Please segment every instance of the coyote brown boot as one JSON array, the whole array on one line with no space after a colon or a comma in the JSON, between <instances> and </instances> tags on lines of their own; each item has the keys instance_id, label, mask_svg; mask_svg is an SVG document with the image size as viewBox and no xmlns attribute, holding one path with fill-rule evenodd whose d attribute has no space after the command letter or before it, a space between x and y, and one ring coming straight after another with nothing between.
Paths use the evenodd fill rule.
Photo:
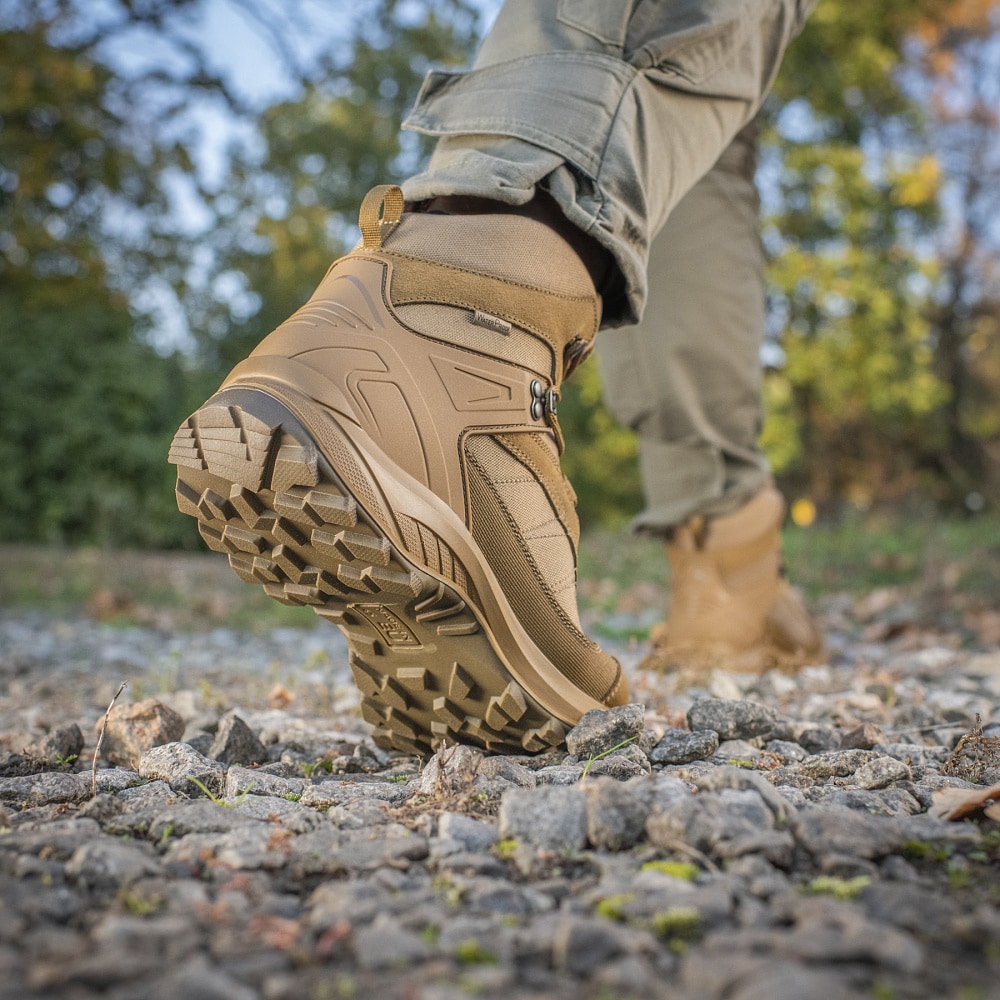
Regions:
<instances>
[{"instance_id":1,"label":"coyote brown boot","mask_svg":"<svg viewBox=\"0 0 1000 1000\"><path fill-rule=\"evenodd\" d=\"M560 471L556 405L562 378L589 350L599 324L600 302L586 269L562 238L540 222L517 215L404 214L401 189L386 185L370 192L361 206L362 244L333 265L309 302L263 341L176 433L169 458L178 468L177 499L180 510L195 517L208 547L227 554L235 573L283 603L308 605L344 632L364 714L381 746L425 754L445 741L474 743L491 750L538 752L561 743L567 726L591 709L627 702L627 686L618 663L582 634L575 605L577 529L574 493Z\"/></svg>"},{"instance_id":2,"label":"coyote brown boot","mask_svg":"<svg viewBox=\"0 0 1000 1000\"><path fill-rule=\"evenodd\" d=\"M652 631L653 649L644 666L716 666L737 670L761 670L771 666L794 667L821 653L822 639L801 602L782 575L780 527L786 506L779 492L768 485L735 513L713 519L695 517L675 530L666 547L672 573L670 614L667 622Z\"/></svg>"}]
</instances>

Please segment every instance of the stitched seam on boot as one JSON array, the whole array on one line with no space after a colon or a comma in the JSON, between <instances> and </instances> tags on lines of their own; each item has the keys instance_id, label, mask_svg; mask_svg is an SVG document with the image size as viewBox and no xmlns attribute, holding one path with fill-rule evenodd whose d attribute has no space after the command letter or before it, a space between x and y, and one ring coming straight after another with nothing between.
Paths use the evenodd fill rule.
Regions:
<instances>
[{"instance_id":1,"label":"stitched seam on boot","mask_svg":"<svg viewBox=\"0 0 1000 1000\"><path fill-rule=\"evenodd\" d=\"M518 446L515 435L505 434L495 436L494 440L516 459L531 471L541 486L556 512L557 520L561 522L572 552L574 567L578 564L578 544L569 525L563 523L571 517L576 521L575 507L570 505L563 483L556 482L554 477L546 475L543 471L525 451ZM557 491L562 493L562 497L556 496ZM576 525L578 531L578 521Z\"/></svg>"},{"instance_id":2,"label":"stitched seam on boot","mask_svg":"<svg viewBox=\"0 0 1000 1000\"><path fill-rule=\"evenodd\" d=\"M468 459L478 472L482 481L492 494L512 534L517 540L518 545L538 582L551 607L556 613L561 622L574 637L582 641L585 646L596 650L600 648L570 619L565 610L554 597L532 555L524 543L520 528L508 510L493 485L493 480L476 456L468 453Z\"/></svg>"}]
</instances>

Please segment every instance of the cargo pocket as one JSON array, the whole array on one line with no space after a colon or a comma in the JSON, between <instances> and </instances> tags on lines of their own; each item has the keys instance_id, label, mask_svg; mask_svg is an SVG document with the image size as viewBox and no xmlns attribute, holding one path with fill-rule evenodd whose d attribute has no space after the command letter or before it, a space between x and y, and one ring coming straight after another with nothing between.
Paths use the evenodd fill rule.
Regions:
<instances>
[{"instance_id":1,"label":"cargo pocket","mask_svg":"<svg viewBox=\"0 0 1000 1000\"><path fill-rule=\"evenodd\" d=\"M610 0L559 0L557 11L557 19L562 23L585 33L609 46L621 51L624 46L633 3Z\"/></svg>"},{"instance_id":2,"label":"cargo pocket","mask_svg":"<svg viewBox=\"0 0 1000 1000\"><path fill-rule=\"evenodd\" d=\"M662 71L676 88L695 92L708 91L717 96L745 98L756 94L759 85L751 68L739 54L746 44L757 3L741 0L676 0L667 4L651 0L640 0L631 19L626 45L636 39L637 49L629 57L633 65Z\"/></svg>"}]
</instances>

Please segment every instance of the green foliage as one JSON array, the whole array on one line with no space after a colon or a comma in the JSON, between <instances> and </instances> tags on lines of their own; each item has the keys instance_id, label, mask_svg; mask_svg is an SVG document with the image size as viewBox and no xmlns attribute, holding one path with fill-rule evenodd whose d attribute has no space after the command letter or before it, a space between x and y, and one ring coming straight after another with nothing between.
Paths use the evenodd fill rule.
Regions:
<instances>
[{"instance_id":1,"label":"green foliage","mask_svg":"<svg viewBox=\"0 0 1000 1000\"><path fill-rule=\"evenodd\" d=\"M595 907L596 915L618 922L626 921L625 908L635 901L635 893L621 893L611 895L600 900Z\"/></svg>"},{"instance_id":2,"label":"green foliage","mask_svg":"<svg viewBox=\"0 0 1000 1000\"><path fill-rule=\"evenodd\" d=\"M859 876L850 879L846 879L830 876L818 876L805 886L803 891L810 895L828 895L838 900L847 901L855 899L863 889L872 884L872 879L867 876Z\"/></svg>"},{"instance_id":3,"label":"green foliage","mask_svg":"<svg viewBox=\"0 0 1000 1000\"><path fill-rule=\"evenodd\" d=\"M642 871L656 871L674 878L680 879L691 883L701 872L697 865L689 862L684 862L660 860L654 860L643 864Z\"/></svg>"},{"instance_id":4,"label":"green foliage","mask_svg":"<svg viewBox=\"0 0 1000 1000\"><path fill-rule=\"evenodd\" d=\"M293 1L280 23L256 0L240 7L263 31L291 83L290 96L269 108L253 108L232 89L188 27L206 0L109 1L95 8L81 0L10 0L0 22L0 540L155 546L197 546L196 536L174 507L166 449L177 423L212 391L226 369L305 300L330 262L353 239L356 207L371 184L402 179L418 169L430 145L398 127L429 66L465 64L481 30L479 6L471 0L360 0L338 12L336 35L309 66L297 63L295 39L309 32L303 6ZM764 446L785 484L831 506L844 497L865 508L918 489L952 505L971 492L1000 495L1000 293L993 267L1000 178L993 154L999 118L989 46L997 31L986 0L878 0L858 6L822 0L801 36L791 45L765 113L765 162L773 178L767 234L772 302L785 360L766 376ZM559 415L568 446L563 465L578 492L583 526L620 525L638 510L640 491L635 441L602 407L597 367L589 363L566 385ZM194 108L207 108L240 122L251 137L222 150L220 175L209 184L199 167ZM138 39L150 31L179 57L116 73L108 61L108 40ZM183 358L153 349L155 301L181 306L196 348ZM185 230L172 199L178 189L204 216L197 233Z\"/></svg>"},{"instance_id":5,"label":"green foliage","mask_svg":"<svg viewBox=\"0 0 1000 1000\"><path fill-rule=\"evenodd\" d=\"M358 208L365 193L375 184L401 181L415 169L429 145L423 137L399 131L402 118L414 102L426 69L432 64L464 63L474 46L479 22L475 8L466 0L445 0L413 6L396 0L377 0L362 5L350 29L350 45L323 58L321 72L305 82L302 95L266 109L256 124L266 150L262 158L238 161L218 200L227 206L236 201L235 219L255 219L253 238L239 232L218 247L218 272L238 279L261 307L245 317L219 313L219 302L209 303L197 326L206 362L226 366L240 360L261 339L307 299L329 265L353 237Z\"/></svg>"},{"instance_id":6,"label":"green foliage","mask_svg":"<svg viewBox=\"0 0 1000 1000\"><path fill-rule=\"evenodd\" d=\"M454 952L455 959L462 964L496 964L498 960L497 956L483 947L480 942L473 938L469 938L459 943Z\"/></svg>"},{"instance_id":7,"label":"green foliage","mask_svg":"<svg viewBox=\"0 0 1000 1000\"><path fill-rule=\"evenodd\" d=\"M694 907L676 906L655 914L652 918L652 928L657 935L672 942L696 940L701 934L701 920L699 912Z\"/></svg>"},{"instance_id":8,"label":"green foliage","mask_svg":"<svg viewBox=\"0 0 1000 1000\"><path fill-rule=\"evenodd\" d=\"M592 359L579 368L564 386L559 408L559 419L566 441L566 449L562 461L564 471L572 483L578 498L578 511L582 526L620 525L640 509L641 494L638 467L636 438L632 432L619 425L603 403L598 368Z\"/></svg>"},{"instance_id":9,"label":"green foliage","mask_svg":"<svg viewBox=\"0 0 1000 1000\"><path fill-rule=\"evenodd\" d=\"M995 387L1000 384L1000 332L993 307L982 300L991 294L971 239L957 261L948 261L957 193L971 188L960 177L975 161L975 136L994 144L1000 108L983 86L978 104L970 103L967 91L996 74L971 57L991 30L982 3L957 7L938 0L881 0L858 7L822 0L802 35L789 49L768 110L765 159L778 171L780 193L767 229L772 300L785 328L780 340L785 362L766 375L764 447L785 484L808 493L822 507L846 498L863 508L921 490L940 502L959 503L970 490L996 491L1000 470L988 464L985 441L1000 426ZM990 214L997 206L970 194L959 208L969 220ZM962 83L943 84L959 51L965 59ZM938 120L947 106L958 130L946 143ZM970 308L976 320L963 325L961 317L977 297L986 309ZM950 209L942 215L942 198L947 191ZM992 139L980 130L992 122Z\"/></svg>"},{"instance_id":10,"label":"green foliage","mask_svg":"<svg viewBox=\"0 0 1000 1000\"><path fill-rule=\"evenodd\" d=\"M0 30L0 341L3 391L0 395L0 539L154 546L173 545L189 535L172 509L172 476L164 461L170 435L202 381L175 358L163 358L138 337L139 328L125 296L116 289L101 249L107 209L117 200L154 213L164 209L148 163L123 141L127 123L109 108L110 71L81 54L50 45L43 24L22 31Z\"/></svg>"}]
</instances>

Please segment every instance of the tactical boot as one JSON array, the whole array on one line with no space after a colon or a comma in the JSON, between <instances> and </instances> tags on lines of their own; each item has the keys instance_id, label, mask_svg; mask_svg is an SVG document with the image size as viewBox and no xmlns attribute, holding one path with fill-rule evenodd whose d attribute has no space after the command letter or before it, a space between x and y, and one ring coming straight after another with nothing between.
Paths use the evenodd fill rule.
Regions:
<instances>
[{"instance_id":1,"label":"tactical boot","mask_svg":"<svg viewBox=\"0 0 1000 1000\"><path fill-rule=\"evenodd\" d=\"M561 441L555 412L562 378L589 350L599 324L600 302L586 269L562 238L540 222L514 215L404 214L401 189L388 185L369 192L360 209L361 244L333 265L311 299L229 374L219 391L181 425L169 456L178 469L177 500L181 510L195 517L208 547L227 554L235 573L283 603L308 605L344 632L365 718L382 746L426 754L444 741L473 743L492 750L537 752L561 743L568 726L589 709L624 703L629 695L619 664L588 639L579 626L575 592L578 533L574 493L558 467Z\"/></svg>"},{"instance_id":2,"label":"tactical boot","mask_svg":"<svg viewBox=\"0 0 1000 1000\"><path fill-rule=\"evenodd\" d=\"M647 667L716 666L737 670L762 670L774 665L791 669L819 655L823 641L796 593L789 586L782 573L780 528L786 507L779 492L769 485L735 513L713 519L696 517L674 530L666 548L672 573L670 611L667 623L652 630L652 652L643 665Z\"/></svg>"}]
</instances>

